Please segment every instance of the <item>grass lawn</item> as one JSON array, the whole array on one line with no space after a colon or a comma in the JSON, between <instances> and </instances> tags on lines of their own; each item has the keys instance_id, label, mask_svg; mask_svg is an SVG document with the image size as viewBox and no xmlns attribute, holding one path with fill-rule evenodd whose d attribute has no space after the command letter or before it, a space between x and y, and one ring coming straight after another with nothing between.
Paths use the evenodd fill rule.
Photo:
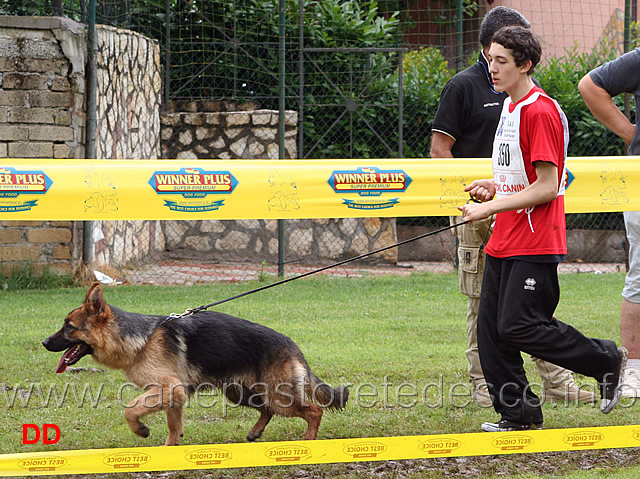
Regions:
<instances>
[{"instance_id":1,"label":"grass lawn","mask_svg":"<svg viewBox=\"0 0 640 479\"><path fill-rule=\"evenodd\" d=\"M344 412L324 414L318 439L478 432L482 421L499 419L493 410L480 408L471 402L467 376L465 319L466 299L458 293L456 275L418 274L408 277L388 276L354 279L311 278L289 283L220 305L217 310L269 326L291 337L300 346L313 371L330 385L350 384L351 400ZM40 291L0 291L0 405L4 419L0 434L0 453L27 452L42 450L155 446L163 444L167 434L164 413L146 417L152 435L145 440L131 433L124 420L123 405L140 393L127 386L121 371L101 370L88 356L75 365L80 371L54 374L60 355L46 351L39 343L60 327L66 314L83 301L86 287ZM516 477L613 477L638 477L640 453L634 449L615 450L350 464L168 473L161 477L331 477L409 477L422 478L509 475ZM562 298L556 316L590 336L619 340L619 314L624 274L561 275ZM107 302L126 310L155 314L168 314L229 297L265 283L237 283L177 287L123 286L104 289ZM219 395L210 394L192 402L185 412L185 436L181 444L206 444L240 442L257 419L256 411L227 406ZM626 401L610 415L602 415L596 405L544 404L545 428L585 427L635 424L639 407ZM22 445L22 424L56 423L61 428L62 440L54 446ZM301 419L274 418L265 431L262 441L300 440L307 426ZM533 363L525 356L525 362L531 383L540 383ZM577 382L595 389L595 381L577 376ZM120 474L130 478L144 476Z\"/></svg>"}]
</instances>

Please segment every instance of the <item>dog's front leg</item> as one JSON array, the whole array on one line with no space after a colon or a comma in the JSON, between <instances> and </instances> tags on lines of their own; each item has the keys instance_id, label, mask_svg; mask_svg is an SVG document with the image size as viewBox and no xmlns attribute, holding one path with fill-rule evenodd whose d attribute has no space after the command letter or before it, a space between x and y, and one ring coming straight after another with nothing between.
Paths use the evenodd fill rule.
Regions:
<instances>
[{"instance_id":1,"label":"dog's front leg","mask_svg":"<svg viewBox=\"0 0 640 479\"><path fill-rule=\"evenodd\" d=\"M145 424L140 421L141 418L149 414L162 410L166 410L169 433L165 445L178 445L180 439L183 435L182 412L186 397L186 393L183 385L170 384L154 385L149 387L146 392L136 398L129 403L125 412L125 417L133 433L145 438L149 436L149 430Z\"/></svg>"},{"instance_id":2,"label":"dog's front leg","mask_svg":"<svg viewBox=\"0 0 640 479\"><path fill-rule=\"evenodd\" d=\"M133 400L126 406L125 413L125 417L132 432L140 436L145 438L149 436L150 432L146 425L140 421L140 418L162 409L162 401L160 400L161 388L154 386Z\"/></svg>"}]
</instances>

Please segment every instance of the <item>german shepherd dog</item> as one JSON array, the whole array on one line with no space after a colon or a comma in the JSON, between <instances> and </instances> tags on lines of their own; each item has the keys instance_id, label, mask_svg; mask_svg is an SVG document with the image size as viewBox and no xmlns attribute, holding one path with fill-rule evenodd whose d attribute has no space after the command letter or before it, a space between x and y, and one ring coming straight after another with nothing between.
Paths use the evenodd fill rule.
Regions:
<instances>
[{"instance_id":1,"label":"german shepherd dog","mask_svg":"<svg viewBox=\"0 0 640 479\"><path fill-rule=\"evenodd\" d=\"M169 432L165 445L177 445L183 434L183 409L188 395L207 387L218 388L233 403L254 408L260 412L260 418L246 437L250 442L259 438L273 415L302 418L309 424L304 439L315 439L323 412L321 408L342 409L348 400L348 390L344 385L334 389L323 382L311 371L301 351L291 339L267 327L218 312L201 311L188 316L166 320L166 316L146 315L124 311L106 303L99 283L94 283L89 289L83 304L68 314L61 329L41 342L47 350L55 352L65 351L55 372L60 373L89 353L97 363L115 369L122 369L127 379L146 391L127 405L125 416L130 429L139 436L148 437L150 430L139 420L145 415L162 410L166 413Z\"/></svg>"}]
</instances>

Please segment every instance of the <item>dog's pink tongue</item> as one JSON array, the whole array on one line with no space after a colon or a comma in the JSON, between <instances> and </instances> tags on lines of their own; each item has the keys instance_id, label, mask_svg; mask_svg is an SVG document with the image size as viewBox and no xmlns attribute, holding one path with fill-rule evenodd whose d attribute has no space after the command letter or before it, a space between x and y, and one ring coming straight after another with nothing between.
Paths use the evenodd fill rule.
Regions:
<instances>
[{"instance_id":1,"label":"dog's pink tongue","mask_svg":"<svg viewBox=\"0 0 640 479\"><path fill-rule=\"evenodd\" d=\"M56 373L61 373L65 371L67 367L67 359L70 354L75 350L75 346L65 351L65 352L62 356L56 369Z\"/></svg>"},{"instance_id":2,"label":"dog's pink tongue","mask_svg":"<svg viewBox=\"0 0 640 479\"><path fill-rule=\"evenodd\" d=\"M66 359L65 355L63 355L56 369L56 373L61 373L65 371L67 366L66 363Z\"/></svg>"}]
</instances>

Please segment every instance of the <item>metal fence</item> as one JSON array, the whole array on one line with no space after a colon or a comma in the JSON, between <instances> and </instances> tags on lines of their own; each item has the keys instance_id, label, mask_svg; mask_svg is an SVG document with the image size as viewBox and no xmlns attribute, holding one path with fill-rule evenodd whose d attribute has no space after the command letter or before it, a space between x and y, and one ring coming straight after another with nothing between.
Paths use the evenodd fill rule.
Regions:
<instances>
[{"instance_id":1,"label":"metal fence","mask_svg":"<svg viewBox=\"0 0 640 479\"><path fill-rule=\"evenodd\" d=\"M442 87L451 76L477 59L479 23L490 6L483 1L459 0L381 0L377 2L350 0L209 0L201 2L186 0L6 0L0 8L0 15L62 15L86 23L91 1L95 1L97 22L134 30L159 41L162 59L164 111L224 111L232 108L277 110L283 106L298 113L297 158L428 158L431 125ZM546 55L535 76L539 84L561 104L569 119L571 135L570 156L624 155L624 144L594 119L580 98L576 83L588 70L635 46L637 0L582 0L579 11L563 11L576 2L514 0L499 3L518 9L532 22L533 30L543 38ZM117 274L136 281L194 281L217 275L218 279L247 279L274 271L273 262L287 263L288 272L293 272L293 265L318 264L329 260L313 254L300 254L295 234L285 234L284 257L272 253L260 259L231 256L224 248L204 253L182 248L151 253L142 264L113 264ZM623 268L626 257L621 213L568 215L567 222L571 236L568 269L583 270ZM442 238L436 246L417 242L400 250L397 259L400 265L425 266L437 270L451 270L455 259L455 246L450 238ZM398 240L447 224L447 217L396 218ZM623 97L615 99L633 118L635 111ZM347 237L355 235L345 223L335 226ZM172 229L177 222L166 222L163 227ZM188 273L174 272L184 265ZM225 269L236 273L215 273Z\"/></svg>"}]
</instances>

